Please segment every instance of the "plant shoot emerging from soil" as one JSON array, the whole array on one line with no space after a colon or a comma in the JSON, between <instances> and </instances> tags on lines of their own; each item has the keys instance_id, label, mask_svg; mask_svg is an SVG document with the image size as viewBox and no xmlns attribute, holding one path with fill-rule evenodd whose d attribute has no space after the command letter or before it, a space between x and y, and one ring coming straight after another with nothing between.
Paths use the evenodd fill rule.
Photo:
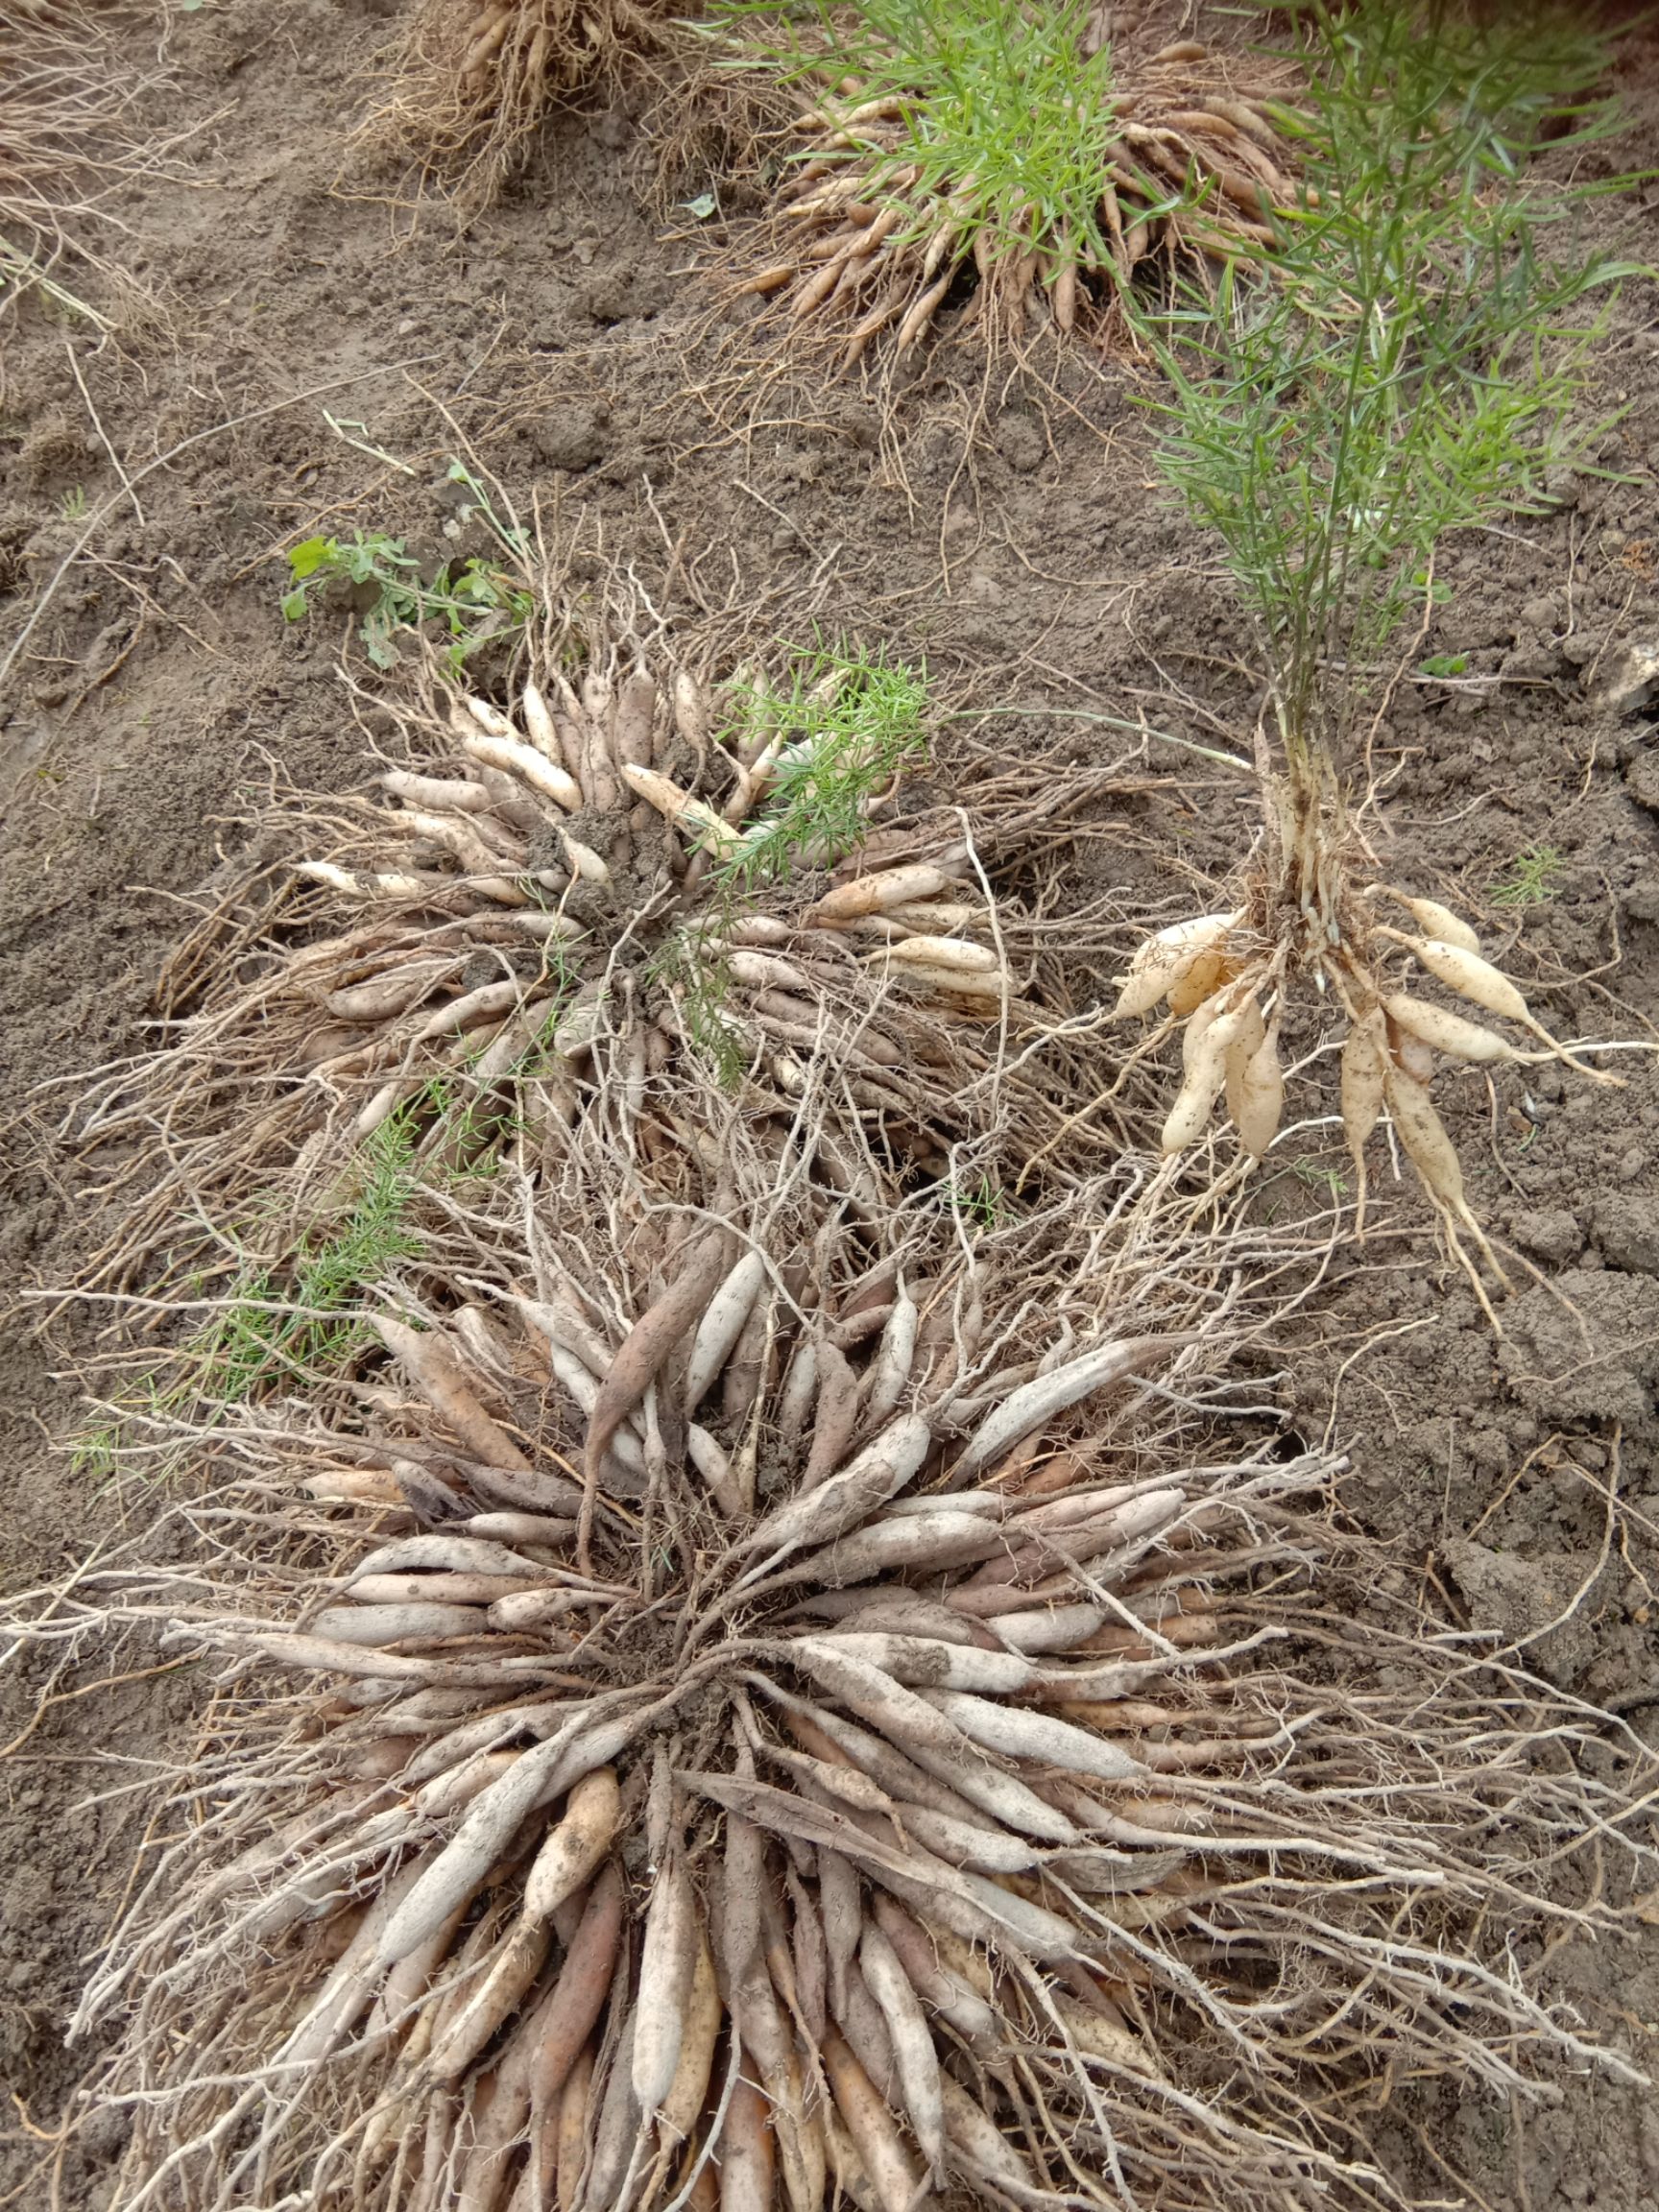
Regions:
<instances>
[{"instance_id":1,"label":"plant shoot emerging from soil","mask_svg":"<svg viewBox=\"0 0 1659 2212\"><path fill-rule=\"evenodd\" d=\"M1567 864L1559 849L1545 843L1533 843L1517 854L1505 872L1487 885L1487 896L1494 906L1517 909L1548 903L1558 895L1559 879Z\"/></svg>"},{"instance_id":2,"label":"plant shoot emerging from soil","mask_svg":"<svg viewBox=\"0 0 1659 2212\"><path fill-rule=\"evenodd\" d=\"M760 807L735 835L719 836L710 826L703 849L710 857L711 902L695 924L670 940L660 956L661 977L678 989L688 1035L709 1057L723 1091L740 1084L751 1058L741 1031L727 1013L731 983L725 956L759 891L785 886L799 873L829 867L857 852L868 834L872 813L895 795L900 778L926 758L925 673L844 642L791 654L781 680L742 671L726 690L727 719L716 745L730 765L735 794L749 793Z\"/></svg>"},{"instance_id":3,"label":"plant shoot emerging from soil","mask_svg":"<svg viewBox=\"0 0 1659 2212\"><path fill-rule=\"evenodd\" d=\"M799 867L824 867L854 850L867 832L869 813L903 772L926 756L922 718L927 698L926 677L906 665L840 646L795 656L781 685L757 677L735 688L726 744L752 772L764 760L769 803L718 865L719 880L744 892L782 879Z\"/></svg>"},{"instance_id":4,"label":"plant shoot emerging from soil","mask_svg":"<svg viewBox=\"0 0 1659 2212\"><path fill-rule=\"evenodd\" d=\"M332 536L316 535L292 547L287 556L291 584L280 604L285 620L295 623L310 615L314 595L334 585L349 588L361 613L360 639L373 665L385 670L399 661L397 634L440 624L448 638L443 657L447 675L458 681L469 657L487 642L521 633L535 604L522 580L523 541L521 531L499 519L483 486L463 462L452 461L447 481L463 484L469 495L459 518L478 516L498 542L511 568L471 556L456 566L445 564L425 583L420 561L406 552L404 541L380 532L356 532L349 542Z\"/></svg>"},{"instance_id":5,"label":"plant shoot emerging from soil","mask_svg":"<svg viewBox=\"0 0 1659 2212\"><path fill-rule=\"evenodd\" d=\"M1223 1087L1246 1151L1259 1155L1279 1125L1276 1004L1300 977L1335 992L1352 1022L1343 1061L1343 1117L1364 1200L1362 1147L1384 1104L1457 1249L1458 1227L1485 1244L1463 1198L1457 1160L1426 1090L1435 1051L1481 1064L1520 1057L1498 1033L1407 995L1382 963L1402 953L1454 993L1551 1046L1511 982L1482 959L1469 926L1431 901L1403 901L1418 934L1382 927L1358 879L1362 848L1350 815L1353 739L1388 645L1431 605L1435 550L1449 532L1543 505L1548 472L1600 433L1574 426L1593 327L1582 319L1587 297L1623 274L1615 264L1544 251L1546 226L1571 210L1573 194L1548 197L1522 178L1551 118L1593 79L1605 57L1593 39L1544 36L1537 23L1475 29L1436 10L1421 18L1378 0L1353 9L1310 8L1301 35L1311 88L1300 133L1308 200L1285 223L1272 283L1236 265L1210 300L1171 324L1160 347L1172 385L1162 465L1192 514L1214 530L1256 636L1273 729L1257 733L1270 822L1269 850L1234 910L1153 938L1124 991L1125 1013L1164 999L1188 1022L1186 1081L1165 1134L1176 1151L1199 1136ZM1568 129L1580 141L1611 127L1605 110L1590 107Z\"/></svg>"},{"instance_id":6,"label":"plant shoot emerging from soil","mask_svg":"<svg viewBox=\"0 0 1659 2212\"><path fill-rule=\"evenodd\" d=\"M1588 256L1545 257L1545 227L1569 213L1574 198L1527 187L1519 175L1568 85L1599 57L1559 46L1546 102L1533 36L1517 27L1488 33L1471 53L1468 36L1372 0L1340 17L1318 9L1319 51L1310 51L1308 114L1298 125L1303 170L1317 200L1284 217L1275 285L1238 263L1176 327L1163 362L1175 386L1163 466L1192 514L1218 533L1273 685L1279 734L1290 756L1318 743L1338 756L1365 701L1364 670L1423 606L1435 548L1448 532L1543 505L1547 470L1591 445L1607 425L1574 430L1591 328L1560 322L1625 270ZM1598 135L1607 119L1592 110L1576 135Z\"/></svg>"},{"instance_id":7,"label":"plant shoot emerging from soil","mask_svg":"<svg viewBox=\"0 0 1659 2212\"><path fill-rule=\"evenodd\" d=\"M827 76L858 80L856 105L840 117L842 168L863 151L878 155L869 180L878 190L905 171L905 188L920 203L956 201L956 246L994 261L1069 239L1074 258L1104 264L1110 252L1101 212L1101 186L1116 141L1118 103L1109 51L1085 49L1091 9L1077 0L1036 12L1001 3L967 10L950 0L865 0L854 12L822 4L806 17L812 31L804 40L799 23L738 0L727 20L793 80L809 83ZM884 122L892 127L878 138L861 127Z\"/></svg>"}]
</instances>

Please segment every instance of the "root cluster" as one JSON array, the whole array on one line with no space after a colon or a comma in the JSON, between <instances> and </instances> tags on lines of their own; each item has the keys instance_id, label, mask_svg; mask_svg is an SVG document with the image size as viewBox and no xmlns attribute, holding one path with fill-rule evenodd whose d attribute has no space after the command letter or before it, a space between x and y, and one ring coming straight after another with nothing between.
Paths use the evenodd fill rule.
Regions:
<instances>
[{"instance_id":1,"label":"root cluster","mask_svg":"<svg viewBox=\"0 0 1659 2212\"><path fill-rule=\"evenodd\" d=\"M1054 1123L1055 1076L1005 1064L1018 1038L1057 1024L1044 1004L1043 956L1016 901L994 902L992 880L1058 810L1138 782L1116 764L1044 789L1023 773L984 773L972 823L954 805L912 808L897 781L864 800L856 852L809 837L751 890L749 861L780 838L779 781L827 739L813 718L719 742L724 694L640 642L631 607L580 646L548 653L505 707L422 685L393 703L397 743L358 801L284 797L255 841L300 851L238 875L168 963L157 997L173 1048L104 1070L79 1092L60 1135L111 1165L104 1196L119 1203L119 1232L95 1285L235 1272L251 1253L277 1260L340 1203L367 1143L395 1123L426 1181L501 1155L554 1158L619 1076L626 1152L658 1161L707 1148L710 1091L761 1152L778 1159L798 1123L814 1131L814 1172L854 1215L879 1216L892 1190L956 1194L1023 1165Z\"/></svg>"},{"instance_id":2,"label":"root cluster","mask_svg":"<svg viewBox=\"0 0 1659 2212\"><path fill-rule=\"evenodd\" d=\"M1378 882L1361 887L1354 850L1329 812L1310 809L1301 834L1286 792L1273 793L1284 828L1283 870L1257 878L1240 907L1174 924L1143 941L1123 982L1115 1012L1119 1019L1166 1007L1168 1023L1182 1025L1184 1075L1162 1134L1165 1152L1178 1154L1201 1137L1222 1098L1245 1154L1260 1160L1279 1130L1286 1099L1278 1035L1286 996L1298 982L1332 990L1350 1022L1340 1060L1340 1118L1358 1179L1357 1231L1363 1235L1367 1186L1366 1148L1384 1113L1435 1209L1448 1244L1496 1325L1481 1280L1461 1240L1468 1236L1503 1289L1509 1283L1465 1196L1461 1165L1428 1090L1440 1059L1480 1067L1559 1060L1596 1083L1617 1082L1557 1043L1535 1018L1513 981L1484 956L1473 926L1440 902ZM1418 975L1527 1034L1537 1048L1525 1050L1497 1030L1406 988ZM1408 916L1415 929L1404 932L1379 918L1378 905Z\"/></svg>"},{"instance_id":3,"label":"root cluster","mask_svg":"<svg viewBox=\"0 0 1659 2212\"><path fill-rule=\"evenodd\" d=\"M294 1219L316 1210L366 1138L401 1113L426 1150L473 1162L504 1138L557 1146L613 1067L622 1069L630 1107L622 1141L653 1157L694 1142L676 1104L647 1102L647 1087L685 1055L729 1080L762 1145L779 1145L819 1061L851 1100L851 1142L826 1135L819 1171L840 1175L849 1206L875 1209L878 1170L908 1159L943 1167L954 1093L985 1065L976 1033L1011 992L1006 973L980 938L986 909L957 853L847 879L792 920L696 902L698 878L741 843L741 824L763 802L771 762L719 760L737 787L717 805L694 795L704 776L686 730L703 731L695 684L683 674L672 722L655 678L638 666L615 685L595 675L550 712L533 685L519 704L545 751L481 700L410 727L425 743L421 770L387 769L379 797L309 830L330 831L331 855L283 867L284 950L274 964L259 929L240 987L217 991L180 1037L182 1060L112 1070L76 1117L83 1142L120 1148L140 1130L161 1139L174 1171L146 1194L157 1238L187 1187L228 1221L288 1175L284 1205ZM137 1218L123 1223L124 1266L150 1249ZM187 946L175 978L181 989L196 978L201 951ZM203 1074L193 1097L175 1094L183 1058ZM650 765L658 739L686 781ZM221 915L203 933L223 949Z\"/></svg>"},{"instance_id":4,"label":"root cluster","mask_svg":"<svg viewBox=\"0 0 1659 2212\"><path fill-rule=\"evenodd\" d=\"M596 1119L558 1178L503 1187L376 1323L387 1358L307 1412L263 1409L221 1437L259 1497L281 1499L303 1555L262 1565L241 1606L180 1604L173 1636L317 1685L265 1706L153 1873L85 1997L84 2027L125 2005L132 2022L108 2084L140 2112L118 2202L602 2207L700 2200L903 2212L951 2181L991 2201L1220 2206L1388 2202L1345 2102L1379 2071L1445 2068L1505 2091L1524 2085L1528 2044L1593 2054L1469 1937L1488 1918L1508 1936L1550 1916L1536 1870L1621 1799L1576 1767L1583 1724L1511 1680L1481 1689L1459 1664L1320 1611L1308 1577L1334 1539L1303 1514L1330 1469L1317 1455L1181 1457L1202 1424L1159 1408L1202 1399L1228 1332L1184 1329L1181 1290L1039 1222L964 1261L952 1238L828 1214L794 1158L606 1174ZM1146 1334L1125 1337L1106 1318L1131 1300Z\"/></svg>"},{"instance_id":5,"label":"root cluster","mask_svg":"<svg viewBox=\"0 0 1659 2212\"><path fill-rule=\"evenodd\" d=\"M387 68L387 87L356 135L365 154L384 149L410 154L466 207L488 205L511 180L540 128L560 102L591 92L614 96L632 72L650 67L677 46L674 9L660 0L424 0Z\"/></svg>"},{"instance_id":6,"label":"root cluster","mask_svg":"<svg viewBox=\"0 0 1659 2212\"><path fill-rule=\"evenodd\" d=\"M974 175L940 176L917 160L918 103L897 92L863 100L854 86L800 119L804 144L767 240L764 265L743 278L739 290L776 296L789 319L831 328L849 364L888 334L900 358L921 342L950 299L961 294L970 320L993 338L1015 337L1050 320L1063 332L1108 311L1142 263L1153 255L1221 257L1273 244L1272 210L1292 204L1291 157L1263 99L1235 90L1196 42L1182 42L1153 57L1112 103L1113 142L1102 171L1092 239L1057 232L1034 203L1022 215L987 214L982 181Z\"/></svg>"}]
</instances>

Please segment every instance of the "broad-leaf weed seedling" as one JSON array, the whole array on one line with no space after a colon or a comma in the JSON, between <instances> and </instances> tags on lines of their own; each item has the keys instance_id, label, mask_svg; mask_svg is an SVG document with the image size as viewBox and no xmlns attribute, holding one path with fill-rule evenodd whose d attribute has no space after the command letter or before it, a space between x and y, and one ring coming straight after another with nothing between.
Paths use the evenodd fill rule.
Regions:
<instances>
[{"instance_id":1,"label":"broad-leaf weed seedling","mask_svg":"<svg viewBox=\"0 0 1659 2212\"><path fill-rule=\"evenodd\" d=\"M476 514L502 546L502 563L470 558L454 567L445 565L429 584L421 580L421 564L406 552L404 541L380 532L357 532L348 542L331 536L313 536L289 550L290 589L280 602L284 618L292 623L307 617L316 591L342 585L354 589L363 612L359 636L372 664L383 669L398 662L397 634L440 624L447 636L441 661L451 678L459 681L469 658L487 642L520 633L535 608L517 562L523 551L521 532L501 521L478 478L461 461L451 461L447 479L464 485L470 496L458 513L463 520Z\"/></svg>"},{"instance_id":2,"label":"broad-leaf weed seedling","mask_svg":"<svg viewBox=\"0 0 1659 2212\"><path fill-rule=\"evenodd\" d=\"M1309 193L1281 222L1272 279L1237 264L1153 336L1172 395L1164 403L1163 470L1194 517L1215 531L1256 639L1278 755L1262 733L1269 845L1226 914L1199 918L1148 942L1125 986L1120 1011L1146 1011L1164 999L1192 1025L1186 1079L1165 1128L1165 1148L1178 1152L1202 1135L1223 1087L1246 1154L1262 1157L1284 1113L1276 1037L1283 993L1300 978L1334 996L1351 1022L1342 1059L1342 1112L1364 1212L1364 1145L1384 1107L1480 1297L1485 1291L1458 1238L1466 1232L1505 1281L1465 1199L1457 1156L1428 1096L1435 1051L1485 1065L1527 1058L1503 1036L1407 993L1405 961L1593 1076L1599 1073L1553 1045L1509 979L1480 957L1474 930L1444 907L1362 881L1365 854L1350 824L1346 768L1357 720L1387 646L1423 606L1446 534L1547 505L1549 469L1604 433L1577 421L1588 354L1600 326L1587 303L1629 270L1550 238L1584 195L1531 183L1525 166L1545 140L1580 147L1615 127L1610 109L1593 103L1561 112L1605 67L1605 41L1503 14L1479 22L1433 4L1418 11L1390 0L1310 0L1296 20L1310 88L1296 130ZM1384 925L1377 895L1403 905L1420 936Z\"/></svg>"}]
</instances>

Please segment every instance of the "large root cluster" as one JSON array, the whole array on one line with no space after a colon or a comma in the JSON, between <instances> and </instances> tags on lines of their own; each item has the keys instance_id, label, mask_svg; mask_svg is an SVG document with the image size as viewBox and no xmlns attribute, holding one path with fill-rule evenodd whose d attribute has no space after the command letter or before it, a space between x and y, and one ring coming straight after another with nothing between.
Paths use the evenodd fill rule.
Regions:
<instances>
[{"instance_id":1,"label":"large root cluster","mask_svg":"<svg viewBox=\"0 0 1659 2212\"><path fill-rule=\"evenodd\" d=\"M866 99L854 84L799 121L804 143L762 252L765 265L742 280L741 291L775 295L791 320L834 331L849 364L887 333L901 358L921 342L953 294L961 293L970 318L991 337L1015 336L1049 321L1064 332L1109 308L1142 262L1155 255L1220 257L1271 246L1273 210L1293 204L1292 159L1265 101L1234 89L1195 42L1182 42L1153 57L1112 101L1112 145L1102 166L1090 239L1054 230L1034 204L1013 214L990 204L974 174L944 175L918 157L930 134L925 104L896 91Z\"/></svg>"},{"instance_id":2,"label":"large root cluster","mask_svg":"<svg viewBox=\"0 0 1659 2212\"><path fill-rule=\"evenodd\" d=\"M614 96L628 73L661 57L675 42L675 10L659 0L423 0L388 68L388 88L357 134L365 151L387 146L411 153L466 205L484 205L496 197L522 162L537 132L560 102L592 91Z\"/></svg>"},{"instance_id":3,"label":"large root cluster","mask_svg":"<svg viewBox=\"0 0 1659 2212\"><path fill-rule=\"evenodd\" d=\"M108 2084L139 2114L117 2203L514 2207L714 2205L908 2212L953 2182L988 2202L1228 2207L1389 2201L1344 2104L1376 2073L1442 2068L1510 2090L1534 2041L1591 2055L1465 1934L1486 1917L1510 1940L1544 1911L1531 1861L1561 1851L1618 1793L1575 1771L1576 1721L1552 1712L1547 1757L1528 1739L1530 1690L1510 1680L1484 1703L1464 1671L1382 1632L1382 1672L1306 1582L1330 1535L1294 1512L1328 1472L1317 1456L1181 1455L1227 1333L1206 1333L1181 1286L1107 1258L1057 1218L994 1236L966 1262L948 1228L849 1222L793 1153L609 1171L597 1117L552 1173L455 1222L445 1266L414 1269L356 1376L307 1407L260 1408L217 1436L258 1502L265 1556L241 1608L183 1602L177 1635L225 1652L245 1698L252 1658L319 1685L272 1706L184 1795L194 1817L159 1861L86 1996L84 2025L125 2004L132 2021ZM283 1498L296 1553L273 1561L264 1516Z\"/></svg>"},{"instance_id":4,"label":"large root cluster","mask_svg":"<svg viewBox=\"0 0 1659 2212\"><path fill-rule=\"evenodd\" d=\"M1019 901L995 899L991 877L1060 810L1138 782L1114 763L1046 785L1021 771L977 770L973 822L950 804L913 810L898 777L859 800L855 851L815 835L812 796L791 808L837 698L864 681L855 666L831 673L784 727L733 714L729 694L641 648L626 611L583 646L539 654L535 675L499 705L423 685L390 704L396 732L361 799L281 798L253 844L281 854L237 872L166 967L156 1003L173 1023L170 1053L114 1066L79 1090L62 1133L111 1166L104 1189L119 1229L96 1285L244 1274L251 1255L277 1260L343 1200L367 1142L393 1129L425 1181L508 1152L526 1162L562 1143L619 1077L625 1147L654 1160L701 1146L711 1089L773 1157L804 1119L817 1136L814 1170L854 1214L880 1214L889 1189L967 1190L1020 1166L1053 1122L1053 1071L1008 1065L1012 1037L1055 1022L1035 1003L1048 935L1022 931Z\"/></svg>"}]
</instances>

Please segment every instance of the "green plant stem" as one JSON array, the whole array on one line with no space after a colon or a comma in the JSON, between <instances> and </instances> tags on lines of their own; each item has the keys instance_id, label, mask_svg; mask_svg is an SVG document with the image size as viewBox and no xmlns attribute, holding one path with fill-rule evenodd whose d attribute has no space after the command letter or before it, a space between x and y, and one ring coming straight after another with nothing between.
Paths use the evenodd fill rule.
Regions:
<instances>
[{"instance_id":1,"label":"green plant stem","mask_svg":"<svg viewBox=\"0 0 1659 2212\"><path fill-rule=\"evenodd\" d=\"M1298 135L1308 194L1284 219L1271 265L1230 267L1214 297L1195 297L1151 331L1172 396L1152 405L1166 421L1162 467L1195 518L1220 535L1274 700L1285 780L1281 830L1304 899L1310 896L1309 825L1332 801L1365 688L1356 678L1418 610L1436 546L1447 533L1542 507L1551 467L1580 455L1609 425L1576 420L1588 355L1601 324L1584 302L1629 272L1625 265L1571 251L1546 261L1544 236L1582 197L1531 186L1522 174L1565 93L1593 81L1606 49L1592 34L1547 38L1536 23L1475 22L1435 7L1416 12L1392 0L1307 0L1297 36L1310 83L1305 114L1284 121ZM1574 124L1573 143L1606 134L1611 116L1587 106Z\"/></svg>"}]
</instances>

